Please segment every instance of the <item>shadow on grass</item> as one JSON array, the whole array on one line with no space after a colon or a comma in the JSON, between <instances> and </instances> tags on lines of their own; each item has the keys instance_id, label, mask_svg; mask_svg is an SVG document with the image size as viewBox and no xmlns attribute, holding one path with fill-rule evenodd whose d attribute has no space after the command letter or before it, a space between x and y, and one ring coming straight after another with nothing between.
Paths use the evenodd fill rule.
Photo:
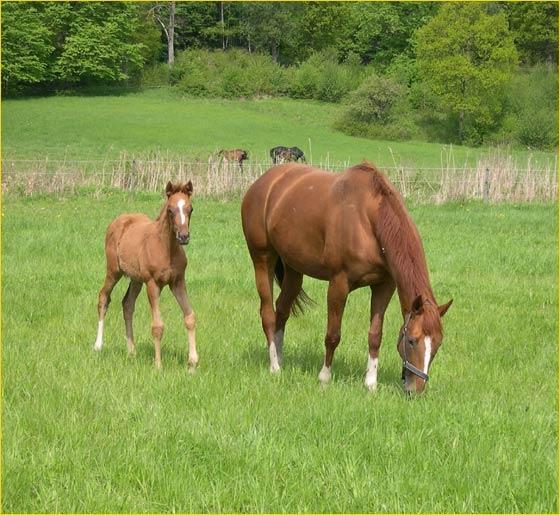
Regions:
<instances>
[{"instance_id":1,"label":"shadow on grass","mask_svg":"<svg viewBox=\"0 0 560 515\"><path fill-rule=\"evenodd\" d=\"M296 369L316 380L323 364L324 357L323 346L318 346L315 342L290 348L289 342L284 344L284 353L282 366L283 370ZM335 354L332 365L333 377L344 382L362 384L364 380L366 368L366 362L353 358ZM269 363L268 351L263 341L262 346L255 344L242 351L242 360L251 364L256 369L268 369ZM402 388L400 369L395 371L393 367L380 367L378 374L378 383L386 386Z\"/></svg>"}]
</instances>

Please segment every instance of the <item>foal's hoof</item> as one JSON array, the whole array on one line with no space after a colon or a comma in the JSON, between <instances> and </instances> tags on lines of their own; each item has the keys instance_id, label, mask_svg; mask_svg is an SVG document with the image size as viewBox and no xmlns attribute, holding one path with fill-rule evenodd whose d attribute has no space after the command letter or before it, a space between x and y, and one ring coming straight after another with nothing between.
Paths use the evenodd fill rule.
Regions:
<instances>
[{"instance_id":1,"label":"foal's hoof","mask_svg":"<svg viewBox=\"0 0 560 515\"><path fill-rule=\"evenodd\" d=\"M195 364L189 363L187 367L187 373L191 375L193 375L196 373L197 369L197 365Z\"/></svg>"},{"instance_id":2,"label":"foal's hoof","mask_svg":"<svg viewBox=\"0 0 560 515\"><path fill-rule=\"evenodd\" d=\"M274 366L270 366L269 370L271 374L280 374L281 370L280 366L276 365Z\"/></svg>"}]
</instances>

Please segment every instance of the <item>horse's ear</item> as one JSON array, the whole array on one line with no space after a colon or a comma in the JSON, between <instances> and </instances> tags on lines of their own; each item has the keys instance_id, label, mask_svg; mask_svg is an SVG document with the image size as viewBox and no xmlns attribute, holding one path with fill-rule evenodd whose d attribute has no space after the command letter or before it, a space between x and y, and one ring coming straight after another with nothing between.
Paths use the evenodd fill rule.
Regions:
<instances>
[{"instance_id":1,"label":"horse's ear","mask_svg":"<svg viewBox=\"0 0 560 515\"><path fill-rule=\"evenodd\" d=\"M414 300L412 304L411 311L416 315L420 315L423 311L423 300L421 295L418 295Z\"/></svg>"},{"instance_id":2,"label":"horse's ear","mask_svg":"<svg viewBox=\"0 0 560 515\"><path fill-rule=\"evenodd\" d=\"M184 187L183 190L184 193L190 196L192 196L193 190L193 185L191 180L189 180Z\"/></svg>"},{"instance_id":3,"label":"horse's ear","mask_svg":"<svg viewBox=\"0 0 560 515\"><path fill-rule=\"evenodd\" d=\"M441 318L442 317L443 317L451 305L453 301L453 299L452 299L447 303L443 305L437 307Z\"/></svg>"},{"instance_id":4,"label":"horse's ear","mask_svg":"<svg viewBox=\"0 0 560 515\"><path fill-rule=\"evenodd\" d=\"M167 197L170 197L173 191L173 185L171 181L168 181L165 192Z\"/></svg>"}]
</instances>

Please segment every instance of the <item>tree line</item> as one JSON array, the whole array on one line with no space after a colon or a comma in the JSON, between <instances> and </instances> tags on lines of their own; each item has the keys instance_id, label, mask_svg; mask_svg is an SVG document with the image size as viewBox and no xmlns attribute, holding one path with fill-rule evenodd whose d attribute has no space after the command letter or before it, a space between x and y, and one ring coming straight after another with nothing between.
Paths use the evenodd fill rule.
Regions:
<instances>
[{"instance_id":1,"label":"tree line","mask_svg":"<svg viewBox=\"0 0 560 515\"><path fill-rule=\"evenodd\" d=\"M490 2L486 3L386 2L24 2L2 2L2 93L6 95L52 92L92 86L138 86L156 73L165 77L165 83L181 85L186 93L244 97L243 81L251 82L242 72L252 65L261 67L263 75L270 74L270 83L262 92L346 103L346 107L336 126L347 132L371 136L444 138L476 144L519 129L523 117L530 121L537 110L542 122L516 141L537 146L554 146L553 124L543 111L557 104L557 87L554 82L558 63L558 4L554 2ZM210 63L224 71L230 58L221 59L220 53L230 56L243 69L229 71L230 81L220 73L211 77ZM537 82L534 100L524 90L528 84ZM212 80L226 84L221 92L205 81ZM262 93L250 87L247 94ZM537 136L544 130L549 136Z\"/></svg>"}]
</instances>

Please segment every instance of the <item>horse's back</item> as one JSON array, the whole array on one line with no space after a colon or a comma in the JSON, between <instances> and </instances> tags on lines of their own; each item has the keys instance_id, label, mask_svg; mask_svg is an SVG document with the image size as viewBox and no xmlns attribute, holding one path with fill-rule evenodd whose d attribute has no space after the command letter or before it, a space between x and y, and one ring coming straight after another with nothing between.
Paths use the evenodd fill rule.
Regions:
<instances>
[{"instance_id":1,"label":"horse's back","mask_svg":"<svg viewBox=\"0 0 560 515\"><path fill-rule=\"evenodd\" d=\"M299 233L304 232L306 237L317 242L325 222L324 204L328 202L329 192L337 175L308 166L296 164L286 164L273 167L259 178L248 190L242 202L242 220L244 233L250 249L268 249L272 246L277 251L281 250L278 240L286 241L293 233L292 229L297 228Z\"/></svg>"}]
</instances>

